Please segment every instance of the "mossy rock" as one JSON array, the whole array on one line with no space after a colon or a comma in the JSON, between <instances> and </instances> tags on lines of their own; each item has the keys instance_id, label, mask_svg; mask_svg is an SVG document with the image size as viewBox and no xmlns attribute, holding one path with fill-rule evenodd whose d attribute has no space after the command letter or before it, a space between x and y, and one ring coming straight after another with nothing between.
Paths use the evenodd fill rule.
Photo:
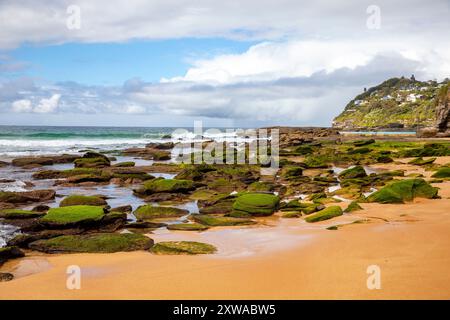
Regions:
<instances>
[{"instance_id":1,"label":"mossy rock","mask_svg":"<svg viewBox=\"0 0 450 320\"><path fill-rule=\"evenodd\" d=\"M251 225L256 223L256 221L250 219L244 218L229 217L223 216L213 215L194 214L189 217L194 221L207 226L230 226L247 225Z\"/></svg>"},{"instance_id":2,"label":"mossy rock","mask_svg":"<svg viewBox=\"0 0 450 320\"><path fill-rule=\"evenodd\" d=\"M257 181L255 182L254 182L249 185L247 190L250 192L271 192L273 191L275 187L273 183L269 182L265 182Z\"/></svg>"},{"instance_id":3,"label":"mossy rock","mask_svg":"<svg viewBox=\"0 0 450 320\"><path fill-rule=\"evenodd\" d=\"M363 209L356 201L352 201L344 211L346 213L360 210L364 210Z\"/></svg>"},{"instance_id":4,"label":"mossy rock","mask_svg":"<svg viewBox=\"0 0 450 320\"><path fill-rule=\"evenodd\" d=\"M72 195L65 198L60 202L59 206L62 207L81 205L92 206L106 206L107 204L106 200L100 197L96 196L73 195Z\"/></svg>"},{"instance_id":5,"label":"mossy rock","mask_svg":"<svg viewBox=\"0 0 450 320\"><path fill-rule=\"evenodd\" d=\"M322 221L334 218L335 217L343 215L343 213L342 209L338 206L330 206L320 211L305 218L305 221L310 223Z\"/></svg>"},{"instance_id":6,"label":"mossy rock","mask_svg":"<svg viewBox=\"0 0 450 320\"><path fill-rule=\"evenodd\" d=\"M233 211L240 211L256 216L265 216L273 214L278 208L280 200L278 196L272 194L260 193L248 193L240 196L236 199L233 205Z\"/></svg>"},{"instance_id":7,"label":"mossy rock","mask_svg":"<svg viewBox=\"0 0 450 320\"><path fill-rule=\"evenodd\" d=\"M27 219L40 217L44 215L45 215L45 213L28 210L12 209L6 209L4 210L0 210L0 218L9 219Z\"/></svg>"},{"instance_id":8,"label":"mossy rock","mask_svg":"<svg viewBox=\"0 0 450 320\"><path fill-rule=\"evenodd\" d=\"M193 181L189 180L169 179L157 178L144 183L144 189L145 193L149 194L167 192L172 193L177 192L184 193L195 189Z\"/></svg>"},{"instance_id":9,"label":"mossy rock","mask_svg":"<svg viewBox=\"0 0 450 320\"><path fill-rule=\"evenodd\" d=\"M189 241L166 241L164 242L160 242L154 245L150 250L151 253L159 255L183 255L210 254L214 253L218 250L212 245L204 243Z\"/></svg>"},{"instance_id":10,"label":"mossy rock","mask_svg":"<svg viewBox=\"0 0 450 320\"><path fill-rule=\"evenodd\" d=\"M362 178L367 177L367 175L364 168L363 167L358 165L351 168L349 168L343 171L338 175L340 179L349 179Z\"/></svg>"},{"instance_id":11,"label":"mossy rock","mask_svg":"<svg viewBox=\"0 0 450 320\"><path fill-rule=\"evenodd\" d=\"M380 155L376 157L376 162L381 163L391 163L395 161L390 157L386 155Z\"/></svg>"},{"instance_id":12,"label":"mossy rock","mask_svg":"<svg viewBox=\"0 0 450 320\"><path fill-rule=\"evenodd\" d=\"M204 225L197 223L181 223L179 224L172 224L167 226L167 229L171 230L186 231L204 231L208 229L208 227Z\"/></svg>"},{"instance_id":13,"label":"mossy rock","mask_svg":"<svg viewBox=\"0 0 450 320\"><path fill-rule=\"evenodd\" d=\"M18 247L14 246L8 246L6 247L0 247L0 266L8 260L13 259L24 257L25 255Z\"/></svg>"},{"instance_id":14,"label":"mossy rock","mask_svg":"<svg viewBox=\"0 0 450 320\"><path fill-rule=\"evenodd\" d=\"M410 164L417 165L421 166L429 164L432 164L436 159L437 158L423 159L422 157L418 157L418 158L412 160L407 163Z\"/></svg>"},{"instance_id":15,"label":"mossy rock","mask_svg":"<svg viewBox=\"0 0 450 320\"><path fill-rule=\"evenodd\" d=\"M156 206L148 205L142 205L135 210L134 214L138 220L148 220L162 218L175 218L184 216L190 213L187 210L171 207Z\"/></svg>"},{"instance_id":16,"label":"mossy rock","mask_svg":"<svg viewBox=\"0 0 450 320\"><path fill-rule=\"evenodd\" d=\"M405 157L413 157L444 156L450 156L450 149L448 145L449 144L433 143L427 143L421 148L416 148L405 150L400 153L400 156Z\"/></svg>"},{"instance_id":17,"label":"mossy rock","mask_svg":"<svg viewBox=\"0 0 450 320\"><path fill-rule=\"evenodd\" d=\"M147 181L155 178L151 175L144 172L131 172L129 173L114 173L112 174L112 178L115 178L123 180L134 179L143 181Z\"/></svg>"},{"instance_id":18,"label":"mossy rock","mask_svg":"<svg viewBox=\"0 0 450 320\"><path fill-rule=\"evenodd\" d=\"M234 198L225 198L217 201L211 205L203 206L199 208L199 213L204 214L230 214L233 210Z\"/></svg>"},{"instance_id":19,"label":"mossy rock","mask_svg":"<svg viewBox=\"0 0 450 320\"><path fill-rule=\"evenodd\" d=\"M121 234L115 233L99 233L97 234L60 236L46 240L41 240L35 241L29 244L29 248L35 250L47 253L103 253L124 252L142 250L147 250L151 248L153 244L153 240L143 235L131 233L125 233Z\"/></svg>"},{"instance_id":20,"label":"mossy rock","mask_svg":"<svg viewBox=\"0 0 450 320\"><path fill-rule=\"evenodd\" d=\"M351 155L362 154L366 154L371 152L372 150L372 149L365 147L360 147L362 148L358 148L352 149L347 151L347 153Z\"/></svg>"},{"instance_id":21,"label":"mossy rock","mask_svg":"<svg viewBox=\"0 0 450 320\"><path fill-rule=\"evenodd\" d=\"M307 168L327 168L331 165L329 165L330 161L326 157L316 156L309 156L305 159L304 164L305 164Z\"/></svg>"},{"instance_id":22,"label":"mossy rock","mask_svg":"<svg viewBox=\"0 0 450 320\"><path fill-rule=\"evenodd\" d=\"M193 200L211 200L215 198L219 195L221 194L216 191L207 189L199 189L201 190L197 190L190 195L189 198ZM225 194L223 195L228 195L226 194Z\"/></svg>"},{"instance_id":23,"label":"mossy rock","mask_svg":"<svg viewBox=\"0 0 450 320\"><path fill-rule=\"evenodd\" d=\"M285 167L282 169L281 176L285 178L286 179L294 179L297 177L302 176L303 172L303 168L298 166L287 166L289 167Z\"/></svg>"},{"instance_id":24,"label":"mossy rock","mask_svg":"<svg viewBox=\"0 0 450 320\"><path fill-rule=\"evenodd\" d=\"M110 166L110 162L109 159L102 157L99 157L95 158L80 158L75 160L74 162L75 168L101 168Z\"/></svg>"},{"instance_id":25,"label":"mossy rock","mask_svg":"<svg viewBox=\"0 0 450 320\"><path fill-rule=\"evenodd\" d=\"M122 162L114 164L113 167L133 167L135 166L135 162L129 161L127 162Z\"/></svg>"},{"instance_id":26,"label":"mossy rock","mask_svg":"<svg viewBox=\"0 0 450 320\"><path fill-rule=\"evenodd\" d=\"M436 171L432 176L434 178L450 178L450 167L443 167Z\"/></svg>"},{"instance_id":27,"label":"mossy rock","mask_svg":"<svg viewBox=\"0 0 450 320\"><path fill-rule=\"evenodd\" d=\"M389 184L367 197L367 202L390 203L403 203L406 201L411 201L417 197L422 198L426 198L431 199L438 198L438 188L433 187L423 179L407 179L393 182Z\"/></svg>"},{"instance_id":28,"label":"mossy rock","mask_svg":"<svg viewBox=\"0 0 450 320\"><path fill-rule=\"evenodd\" d=\"M105 216L104 209L99 206L95 206L78 205L74 206L70 206L57 208L51 208L46 215L40 218L40 222L47 225L56 226L64 226L80 224L86 224L90 223L99 222Z\"/></svg>"},{"instance_id":29,"label":"mossy rock","mask_svg":"<svg viewBox=\"0 0 450 320\"><path fill-rule=\"evenodd\" d=\"M302 216L301 212L297 211L289 211L287 212L283 212L282 216L280 217L285 218L298 218Z\"/></svg>"},{"instance_id":30,"label":"mossy rock","mask_svg":"<svg viewBox=\"0 0 450 320\"><path fill-rule=\"evenodd\" d=\"M366 139L362 140L357 140L353 142L353 145L359 147L375 143L375 140L373 139Z\"/></svg>"}]
</instances>

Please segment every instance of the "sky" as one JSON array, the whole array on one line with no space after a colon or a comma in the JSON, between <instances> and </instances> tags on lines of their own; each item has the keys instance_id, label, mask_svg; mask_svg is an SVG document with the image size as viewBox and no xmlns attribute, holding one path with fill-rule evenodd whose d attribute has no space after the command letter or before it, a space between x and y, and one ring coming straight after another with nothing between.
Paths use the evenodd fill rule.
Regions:
<instances>
[{"instance_id":1,"label":"sky","mask_svg":"<svg viewBox=\"0 0 450 320\"><path fill-rule=\"evenodd\" d=\"M328 126L350 100L365 88L375 85L389 78L414 75L419 80L442 80L450 75L450 41L449 26L450 0L367 1L363 0L332 1L266 0L226 1L120 0L0 0L0 125L183 126L192 126L196 119L211 127L249 127L273 125Z\"/></svg>"}]
</instances>

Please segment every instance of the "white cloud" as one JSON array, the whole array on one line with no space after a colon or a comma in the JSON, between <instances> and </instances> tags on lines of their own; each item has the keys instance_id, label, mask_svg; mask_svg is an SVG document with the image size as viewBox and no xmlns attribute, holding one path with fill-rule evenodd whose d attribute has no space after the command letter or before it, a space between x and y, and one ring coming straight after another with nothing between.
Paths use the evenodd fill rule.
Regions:
<instances>
[{"instance_id":1,"label":"white cloud","mask_svg":"<svg viewBox=\"0 0 450 320\"><path fill-rule=\"evenodd\" d=\"M20 99L22 100L17 100L12 103L12 111L18 113L24 113L31 112L32 110L31 101L27 99Z\"/></svg>"},{"instance_id":2,"label":"white cloud","mask_svg":"<svg viewBox=\"0 0 450 320\"><path fill-rule=\"evenodd\" d=\"M146 110L144 107L138 105L130 105L125 108L124 113L131 114L143 114L147 111Z\"/></svg>"},{"instance_id":3,"label":"white cloud","mask_svg":"<svg viewBox=\"0 0 450 320\"><path fill-rule=\"evenodd\" d=\"M49 98L44 98L40 100L37 106L32 109L36 113L51 113L56 111L61 95L59 94L54 94Z\"/></svg>"}]
</instances>

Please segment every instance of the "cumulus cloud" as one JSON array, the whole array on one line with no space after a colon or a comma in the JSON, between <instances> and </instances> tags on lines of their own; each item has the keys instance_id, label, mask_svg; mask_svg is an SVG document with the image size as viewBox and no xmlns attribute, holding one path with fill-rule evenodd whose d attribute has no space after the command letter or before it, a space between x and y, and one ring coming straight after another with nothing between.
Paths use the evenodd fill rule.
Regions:
<instances>
[{"instance_id":1,"label":"cumulus cloud","mask_svg":"<svg viewBox=\"0 0 450 320\"><path fill-rule=\"evenodd\" d=\"M22 113L31 112L32 110L31 101L27 99L23 99L15 101L12 104L12 110L13 112Z\"/></svg>"},{"instance_id":2,"label":"cumulus cloud","mask_svg":"<svg viewBox=\"0 0 450 320\"><path fill-rule=\"evenodd\" d=\"M20 113L28 113L32 112L37 113L52 113L56 111L58 107L59 99L60 101L61 95L59 94L54 94L49 98L43 98L39 100L36 106L32 107L32 101L28 99L23 99L17 100L12 102L11 108L13 112Z\"/></svg>"}]
</instances>

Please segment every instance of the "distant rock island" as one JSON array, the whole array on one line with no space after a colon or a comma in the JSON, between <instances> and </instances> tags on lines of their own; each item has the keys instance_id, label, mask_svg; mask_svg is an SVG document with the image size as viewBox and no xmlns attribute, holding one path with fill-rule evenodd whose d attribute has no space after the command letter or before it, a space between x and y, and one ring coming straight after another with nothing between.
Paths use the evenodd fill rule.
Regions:
<instances>
[{"instance_id":1,"label":"distant rock island","mask_svg":"<svg viewBox=\"0 0 450 320\"><path fill-rule=\"evenodd\" d=\"M450 95L449 86L450 82L448 78L441 82L433 81L417 81L413 75L409 78L391 78L376 86L366 89L347 104L343 112L334 119L332 126L339 129L346 130L414 130L423 136L450 136L449 111Z\"/></svg>"}]
</instances>

